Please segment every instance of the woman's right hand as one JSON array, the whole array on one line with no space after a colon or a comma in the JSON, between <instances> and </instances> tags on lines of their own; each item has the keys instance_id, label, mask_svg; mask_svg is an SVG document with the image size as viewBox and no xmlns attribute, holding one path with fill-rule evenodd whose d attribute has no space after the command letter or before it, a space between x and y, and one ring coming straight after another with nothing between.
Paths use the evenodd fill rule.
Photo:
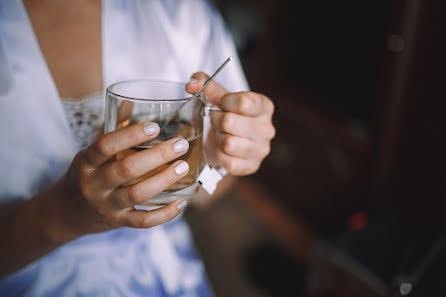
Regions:
<instances>
[{"instance_id":1,"label":"woman's right hand","mask_svg":"<svg viewBox=\"0 0 446 297\"><path fill-rule=\"evenodd\" d=\"M161 192L187 174L189 167L185 161L176 161L164 170L153 176L131 185L126 185L131 181L156 168L183 155L189 149L189 144L185 139L177 138L166 141L156 147L137 152L117 161L114 156L119 152L155 138L159 132L159 126L154 123L141 123L106 134L99 136L95 142L77 154L67 172L50 191L52 199L47 206L51 207L55 216L51 237L60 242L65 242L82 235L89 233L100 232L123 226L138 228L148 228L169 221L182 212L187 202L181 199L173 202L166 206L150 211L133 209L135 205L142 204L152 197Z\"/></svg>"}]
</instances>

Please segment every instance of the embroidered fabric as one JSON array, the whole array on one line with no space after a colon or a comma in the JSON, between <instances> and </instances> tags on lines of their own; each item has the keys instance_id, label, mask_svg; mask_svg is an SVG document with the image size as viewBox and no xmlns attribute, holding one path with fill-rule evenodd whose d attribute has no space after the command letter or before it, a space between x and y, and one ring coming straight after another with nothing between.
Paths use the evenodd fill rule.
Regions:
<instances>
[{"instance_id":1,"label":"embroidered fabric","mask_svg":"<svg viewBox=\"0 0 446 297\"><path fill-rule=\"evenodd\" d=\"M101 129L104 119L104 100L103 92L96 92L98 93L91 94L78 99L66 98L61 99L74 139L78 149L80 150L94 141Z\"/></svg>"}]
</instances>

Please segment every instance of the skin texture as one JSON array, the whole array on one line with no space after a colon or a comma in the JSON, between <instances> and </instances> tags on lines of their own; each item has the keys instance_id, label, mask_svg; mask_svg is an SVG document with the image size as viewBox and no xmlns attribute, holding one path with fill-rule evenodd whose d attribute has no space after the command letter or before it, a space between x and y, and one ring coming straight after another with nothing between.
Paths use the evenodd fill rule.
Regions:
<instances>
[{"instance_id":1,"label":"skin texture","mask_svg":"<svg viewBox=\"0 0 446 297\"><path fill-rule=\"evenodd\" d=\"M117 161L114 157L118 152L154 138L158 134L146 135L144 131L144 122L100 136L90 145L77 154L67 172L58 182L47 191L11 206L0 206L0 238L4 238L0 255L0 277L12 273L67 242L85 234L100 232L124 226L136 228L149 228L169 221L184 210L184 201L177 200L164 207L151 211L135 210L133 206L143 203L168 187L188 173L177 174L175 169L181 161L176 162L158 174L131 185L125 185L131 180L182 155L187 151L176 153L172 147L180 138L170 139L156 147L139 152ZM61 97L77 98L102 90L100 18L101 12L100 1L89 0L65 1L34 0L25 2L37 39ZM211 82L204 91L207 100L221 108L224 112L211 112L212 125L206 150L214 165L222 164L230 175L240 176L255 173L270 150L270 142L275 133L271 120L274 108L270 99L263 95L252 92L229 93L216 82ZM209 76L203 73L196 73L192 77L198 80L185 86L188 93L195 93Z\"/></svg>"},{"instance_id":2,"label":"skin texture","mask_svg":"<svg viewBox=\"0 0 446 297\"><path fill-rule=\"evenodd\" d=\"M0 215L0 235L8 240L3 244L0 259L0 276L16 270L63 244L85 234L100 232L123 226L138 228L148 228L169 221L183 211L184 207L179 207L182 200L175 201L164 207L152 211L136 210L132 206L142 203L174 183L188 173L177 174L175 169L182 161L177 161L158 174L135 184L124 186L127 182L159 166L177 158L188 150L178 153L174 151L173 146L180 138L170 139L154 148L142 151L117 161L113 157L118 152L154 138L157 134L148 136L144 132L144 124L139 124L100 136L95 142L77 154L67 172L50 190L11 208L2 207Z\"/></svg>"},{"instance_id":3,"label":"skin texture","mask_svg":"<svg viewBox=\"0 0 446 297\"><path fill-rule=\"evenodd\" d=\"M270 141L275 137L275 129L272 123L272 117L274 110L274 106L271 100L264 95L253 92L247 92L229 93L220 85L213 80L204 90L205 100L210 103L219 106L224 112L215 111L211 113L211 129L207 146L208 155L214 164L220 164L227 170L229 174L237 176L249 175L257 171L263 160L270 152ZM199 90L201 86L209 77L206 73L200 72L191 76L198 82L186 84L186 90L190 93L194 93Z\"/></svg>"},{"instance_id":4,"label":"skin texture","mask_svg":"<svg viewBox=\"0 0 446 297\"><path fill-rule=\"evenodd\" d=\"M102 90L102 57L101 34L101 0L92 0L65 1L59 0L28 0L24 2L26 8L41 50L48 66L59 93L60 97L76 99Z\"/></svg>"}]
</instances>

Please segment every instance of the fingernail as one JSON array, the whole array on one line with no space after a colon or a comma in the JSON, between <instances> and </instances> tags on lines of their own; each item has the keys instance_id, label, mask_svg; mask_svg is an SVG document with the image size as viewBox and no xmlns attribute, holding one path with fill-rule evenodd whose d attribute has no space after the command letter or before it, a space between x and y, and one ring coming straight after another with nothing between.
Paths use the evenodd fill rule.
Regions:
<instances>
[{"instance_id":1,"label":"fingernail","mask_svg":"<svg viewBox=\"0 0 446 297\"><path fill-rule=\"evenodd\" d=\"M146 135L153 135L159 132L159 125L155 123L146 123L144 126L144 131Z\"/></svg>"},{"instance_id":2,"label":"fingernail","mask_svg":"<svg viewBox=\"0 0 446 297\"><path fill-rule=\"evenodd\" d=\"M183 161L175 167L175 172L179 175L180 175L188 171L189 167L188 163L184 161Z\"/></svg>"},{"instance_id":3,"label":"fingernail","mask_svg":"<svg viewBox=\"0 0 446 297\"><path fill-rule=\"evenodd\" d=\"M179 140L178 140L173 146L174 151L177 153L183 152L188 150L189 146L189 144L187 140L183 139Z\"/></svg>"},{"instance_id":4,"label":"fingernail","mask_svg":"<svg viewBox=\"0 0 446 297\"><path fill-rule=\"evenodd\" d=\"M193 78L191 78L187 83L187 84L191 83L195 83L199 81L198 80Z\"/></svg>"},{"instance_id":5,"label":"fingernail","mask_svg":"<svg viewBox=\"0 0 446 297\"><path fill-rule=\"evenodd\" d=\"M177 209L180 211L185 210L183 209L187 206L187 202L186 200L183 200L177 205Z\"/></svg>"}]
</instances>

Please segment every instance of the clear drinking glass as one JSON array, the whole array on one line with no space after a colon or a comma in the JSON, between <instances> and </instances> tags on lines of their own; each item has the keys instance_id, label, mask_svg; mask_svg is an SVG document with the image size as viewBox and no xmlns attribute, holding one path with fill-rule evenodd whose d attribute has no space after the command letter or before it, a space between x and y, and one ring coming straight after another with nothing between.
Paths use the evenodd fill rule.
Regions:
<instances>
[{"instance_id":1,"label":"clear drinking glass","mask_svg":"<svg viewBox=\"0 0 446 297\"><path fill-rule=\"evenodd\" d=\"M167 140L177 137L182 137L188 140L190 146L186 154L139 177L127 184L133 184L158 173L177 160L185 160L189 165L189 173L163 192L147 201L145 205L157 205L166 204L180 197L188 198L195 194L198 188L197 178L205 164L202 149L204 106L202 99L202 95L192 96L185 91L185 83L147 80L133 80L131 81L124 81L113 84L107 88L106 97L105 120L105 133L143 122L157 122L161 129L159 135L153 140L128 149L117 154L116 159L121 159L136 152L153 147Z\"/></svg>"}]
</instances>

